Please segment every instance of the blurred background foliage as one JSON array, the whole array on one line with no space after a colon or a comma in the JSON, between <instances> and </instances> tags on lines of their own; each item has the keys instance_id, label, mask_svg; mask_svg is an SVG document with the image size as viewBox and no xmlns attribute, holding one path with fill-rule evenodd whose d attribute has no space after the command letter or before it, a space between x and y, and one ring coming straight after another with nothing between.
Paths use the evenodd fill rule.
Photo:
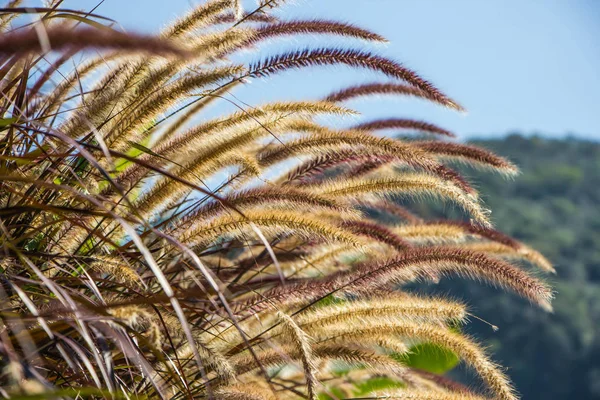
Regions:
<instances>
[{"instance_id":1,"label":"blurred background foliage","mask_svg":"<svg viewBox=\"0 0 600 400\"><path fill-rule=\"evenodd\" d=\"M415 286L414 290L446 294L466 300L475 315L499 327L497 332L483 322L474 320L465 330L488 345L496 360L505 366L524 399L600 399L600 143L570 138L559 140L547 139L536 136L528 137L513 134L501 139L472 140L472 142L509 158L521 168L523 174L508 182L501 177L464 170L478 189L485 202L493 212L492 218L497 228L539 250L553 262L558 274L552 279L556 294L553 313L541 313L525 301L496 289L455 279L445 279L438 285ZM454 370L450 374L470 384L468 374ZM424 206L413 210L422 215L430 211Z\"/></svg>"}]
</instances>

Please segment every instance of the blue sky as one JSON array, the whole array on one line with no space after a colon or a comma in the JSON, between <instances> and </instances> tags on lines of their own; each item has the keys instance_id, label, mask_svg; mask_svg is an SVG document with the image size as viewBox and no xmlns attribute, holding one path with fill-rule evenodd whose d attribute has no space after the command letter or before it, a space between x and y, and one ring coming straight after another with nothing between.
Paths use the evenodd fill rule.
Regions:
<instances>
[{"instance_id":1,"label":"blue sky","mask_svg":"<svg viewBox=\"0 0 600 400\"><path fill-rule=\"evenodd\" d=\"M418 101L385 98L349 104L372 117L407 117L428 120L454 131L463 137L502 134L515 131L560 136L572 133L582 137L600 139L600 0L296 0L282 8L286 17L328 18L351 22L371 29L389 38L391 44L374 47L375 52L391 57L414 69L463 104L470 111L463 115ZM352 71L341 67L289 73L266 81L253 83L252 89L236 93L245 103L258 104L269 99L319 96L357 81L373 81L382 78L368 73ZM105 0L96 12L118 20L127 30L155 32L173 18L201 1L183 0ZM330 43L327 39L311 38L263 46L264 51L302 47L307 43L322 45ZM67 0L64 6L88 10L98 0ZM365 47L364 43L333 41L338 44ZM247 6L252 7L256 1L248 1Z\"/></svg>"}]
</instances>

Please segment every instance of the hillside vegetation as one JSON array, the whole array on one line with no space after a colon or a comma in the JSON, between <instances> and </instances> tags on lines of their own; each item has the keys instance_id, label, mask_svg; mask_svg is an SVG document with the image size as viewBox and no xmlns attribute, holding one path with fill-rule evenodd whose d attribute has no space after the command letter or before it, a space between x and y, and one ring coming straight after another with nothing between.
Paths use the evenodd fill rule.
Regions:
<instances>
[{"instance_id":1,"label":"hillside vegetation","mask_svg":"<svg viewBox=\"0 0 600 400\"><path fill-rule=\"evenodd\" d=\"M600 144L576 139L550 140L537 137L527 138L517 135L511 135L503 139L491 140L478 140L473 143L508 157L521 168L522 174L510 183L498 176L469 172L485 203L493 210L492 219L498 229L539 250L551 260L556 268L554 313L539 313L525 301L488 287L465 284L457 280L445 281L429 288L437 292L459 294L471 305L475 314L500 328L496 333L486 324L474 320L467 330L492 347L492 351L504 365L525 399L585 399L600 398L600 207Z\"/></svg>"}]
</instances>

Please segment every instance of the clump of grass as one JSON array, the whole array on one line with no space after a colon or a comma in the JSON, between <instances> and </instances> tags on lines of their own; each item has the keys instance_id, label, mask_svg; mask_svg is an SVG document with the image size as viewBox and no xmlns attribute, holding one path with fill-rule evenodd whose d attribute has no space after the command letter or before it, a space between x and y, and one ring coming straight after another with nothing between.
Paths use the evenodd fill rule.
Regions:
<instances>
[{"instance_id":1,"label":"clump of grass","mask_svg":"<svg viewBox=\"0 0 600 400\"><path fill-rule=\"evenodd\" d=\"M444 162L457 161L509 175L517 169L505 159L481 149L452 142L391 139L374 135L377 129L411 129L451 137L449 130L421 121L395 118L361 123L352 129L340 129L317 122L317 116L327 114L339 118L356 112L339 103L353 98L386 94L410 96L462 111L461 105L402 64L363 49L368 43L385 41L379 34L345 23L324 20L282 21L268 13L281 2L261 1L257 9L245 11L238 0L209 0L152 37L123 33L107 27L99 16L58 8L21 9L15 0L0 16L1 93L0 106L0 394L6 398L23 396L260 399L317 397L331 385L347 389L357 377L384 376L396 383L389 398L517 398L508 378L477 343L453 329L471 315L463 304L437 298L414 297L397 286L420 279L436 281L446 275L460 275L505 287L549 310L552 293L542 281L509 261L523 260L551 272L552 265L536 251L494 230L474 188ZM321 99L246 106L228 95L252 77L267 77L294 69L340 65L377 71L394 82L354 85ZM412 369L389 355L406 353L414 343L430 342L453 351L480 376L488 392L476 393L439 376ZM243 62L233 55L271 40L308 33L314 35L340 35L361 41L358 47L310 48L277 55L255 52L259 61ZM427 221L393 201L396 194L417 202L425 196L457 204L471 221ZM203 111L209 104L227 101L235 104L239 111L209 119ZM23 12L38 12L42 19L34 25L17 25ZM335 372L340 361L353 368L347 375ZM68 69L81 51L87 60ZM377 212L392 217L384 221L373 217Z\"/></svg>"}]
</instances>

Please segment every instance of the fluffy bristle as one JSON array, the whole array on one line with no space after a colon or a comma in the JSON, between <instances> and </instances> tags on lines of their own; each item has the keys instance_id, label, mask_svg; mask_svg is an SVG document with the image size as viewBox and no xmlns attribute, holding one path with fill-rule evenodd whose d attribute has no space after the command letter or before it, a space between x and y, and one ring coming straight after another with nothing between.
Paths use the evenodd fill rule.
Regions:
<instances>
[{"instance_id":1,"label":"fluffy bristle","mask_svg":"<svg viewBox=\"0 0 600 400\"><path fill-rule=\"evenodd\" d=\"M481 280L508 289L550 311L551 291L544 282L510 262L516 261L551 272L553 266L539 252L491 228L488 214L468 180L446 162L457 161L513 175L517 169L504 159L476 146L379 135L374 131L392 129L447 136L454 133L425 121L400 118L371 119L349 129L333 128L357 123L342 121L359 113L340 102L366 96L401 94L461 111L461 106L410 69L365 47L386 39L367 29L323 18L285 21L270 12L285 1L261 0L254 6L242 0L206 0L155 36L122 33L105 26L109 20L93 13L61 8L61 0L53 0L45 7L0 9L1 102L0 135L0 319L0 393L7 398L87 397L260 400L364 396L357 388L375 377L394 384L390 396L419 399L478 399L478 395L451 381L405 365L416 345L427 342L454 353L478 373L491 397L509 400L516 398L507 378L476 343L456 329L474 316L458 301L412 294L402 286L423 280L436 282L449 274ZM252 81L284 71L321 66L344 66L385 75L390 82L356 84L318 101L311 98L250 104L233 92L242 87L267 97ZM258 44L273 38L295 38L306 35L340 38L359 47L310 47L276 55ZM421 216L440 215L423 198L452 202L473 222L431 221ZM23 15L34 12L40 19L31 25ZM300 81L308 88L314 83L307 74Z\"/></svg>"},{"instance_id":2,"label":"fluffy bristle","mask_svg":"<svg viewBox=\"0 0 600 400\"><path fill-rule=\"evenodd\" d=\"M450 137L454 137L457 136L453 133L436 125L426 122L407 119L390 118L386 119L380 119L362 123L355 126L351 129L372 131L373 130L400 129L405 129L419 131L434 134Z\"/></svg>"}]
</instances>

